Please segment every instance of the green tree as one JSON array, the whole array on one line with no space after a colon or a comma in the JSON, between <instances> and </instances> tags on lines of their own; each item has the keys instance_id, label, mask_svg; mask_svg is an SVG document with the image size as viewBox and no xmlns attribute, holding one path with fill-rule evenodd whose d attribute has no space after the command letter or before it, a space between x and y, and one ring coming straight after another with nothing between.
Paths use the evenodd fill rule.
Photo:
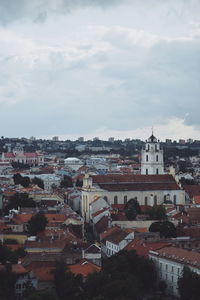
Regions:
<instances>
[{"instance_id":1,"label":"green tree","mask_svg":"<svg viewBox=\"0 0 200 300\"><path fill-rule=\"evenodd\" d=\"M35 207L36 205L35 201L32 199L28 197L30 196L26 193L17 193L10 197L10 198L9 202L5 208L4 209L4 213L7 214L10 212L8 211L14 208L14 209L18 209L18 207Z\"/></svg>"},{"instance_id":2,"label":"green tree","mask_svg":"<svg viewBox=\"0 0 200 300\"><path fill-rule=\"evenodd\" d=\"M16 274L12 272L11 266L10 264L6 264L0 271L0 299L3 300L12 300L16 299L15 296L15 285L17 278Z\"/></svg>"},{"instance_id":3,"label":"green tree","mask_svg":"<svg viewBox=\"0 0 200 300\"><path fill-rule=\"evenodd\" d=\"M144 213L148 215L150 220L165 220L167 218L166 213L165 207L162 205L154 205L153 207L149 207Z\"/></svg>"},{"instance_id":4,"label":"green tree","mask_svg":"<svg viewBox=\"0 0 200 300\"><path fill-rule=\"evenodd\" d=\"M42 291L35 291L30 294L28 294L30 295L26 297L26 300L57 300L57 297L54 295L55 294L49 291L44 290Z\"/></svg>"},{"instance_id":5,"label":"green tree","mask_svg":"<svg viewBox=\"0 0 200 300\"><path fill-rule=\"evenodd\" d=\"M64 177L60 184L60 187L63 188L73 187L73 185L72 178L70 176L64 175Z\"/></svg>"},{"instance_id":6,"label":"green tree","mask_svg":"<svg viewBox=\"0 0 200 300\"><path fill-rule=\"evenodd\" d=\"M28 176L22 177L24 176L20 176L22 175L18 173L13 175L13 179L15 184L20 184L24 187L28 187L30 184L30 178Z\"/></svg>"},{"instance_id":7,"label":"green tree","mask_svg":"<svg viewBox=\"0 0 200 300\"><path fill-rule=\"evenodd\" d=\"M43 189L44 189L44 184L43 180L37 177L35 177L32 179L32 183Z\"/></svg>"},{"instance_id":8,"label":"green tree","mask_svg":"<svg viewBox=\"0 0 200 300\"><path fill-rule=\"evenodd\" d=\"M200 288L199 290L200 284L200 275L192 271L187 267L184 267L182 276L178 279L178 287L181 298L181 300L199 300L200 298Z\"/></svg>"},{"instance_id":9,"label":"green tree","mask_svg":"<svg viewBox=\"0 0 200 300\"><path fill-rule=\"evenodd\" d=\"M13 175L13 178L15 185L21 184L22 178L22 177L20 173L17 173Z\"/></svg>"},{"instance_id":10,"label":"green tree","mask_svg":"<svg viewBox=\"0 0 200 300\"><path fill-rule=\"evenodd\" d=\"M82 276L80 275L75 275L68 270L66 265L64 261L63 260L56 262L56 267L54 271L53 270L54 276L54 283L57 296L59 300L68 299L72 300L79 299L81 300L83 296L82 287Z\"/></svg>"},{"instance_id":11,"label":"green tree","mask_svg":"<svg viewBox=\"0 0 200 300\"><path fill-rule=\"evenodd\" d=\"M143 299L145 295L148 295L155 291L156 289L157 276L155 267L153 262L147 259L138 256L135 251L121 251L113 256L105 260L103 263L102 271L98 273L94 273L89 275L85 283L85 299L103 299L108 300L112 299L119 300Z\"/></svg>"},{"instance_id":12,"label":"green tree","mask_svg":"<svg viewBox=\"0 0 200 300\"><path fill-rule=\"evenodd\" d=\"M159 221L157 222L153 222L149 228L149 232L158 232L160 233L160 237L170 238L175 237L177 236L176 229L173 223L168 221Z\"/></svg>"},{"instance_id":13,"label":"green tree","mask_svg":"<svg viewBox=\"0 0 200 300\"><path fill-rule=\"evenodd\" d=\"M136 198L133 199L130 199L126 204L124 209L125 213L126 216L128 220L135 220L135 219L138 213L139 215L141 211L140 206Z\"/></svg>"},{"instance_id":14,"label":"green tree","mask_svg":"<svg viewBox=\"0 0 200 300\"><path fill-rule=\"evenodd\" d=\"M12 251L5 245L2 245L1 241L0 243L0 263L3 264L5 264L8 260L9 262L12 255Z\"/></svg>"},{"instance_id":15,"label":"green tree","mask_svg":"<svg viewBox=\"0 0 200 300\"><path fill-rule=\"evenodd\" d=\"M37 235L38 232L42 232L45 228L48 222L48 221L43 212L38 212L37 214L33 215L31 219L28 221L27 228L29 234L32 235Z\"/></svg>"}]
</instances>

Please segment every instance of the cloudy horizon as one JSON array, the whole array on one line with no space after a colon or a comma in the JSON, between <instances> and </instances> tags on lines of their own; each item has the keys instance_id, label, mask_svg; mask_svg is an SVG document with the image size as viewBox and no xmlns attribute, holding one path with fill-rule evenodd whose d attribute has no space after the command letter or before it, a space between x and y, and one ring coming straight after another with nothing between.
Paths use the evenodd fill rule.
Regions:
<instances>
[{"instance_id":1,"label":"cloudy horizon","mask_svg":"<svg viewBox=\"0 0 200 300\"><path fill-rule=\"evenodd\" d=\"M164 1L152 0L147 1L131 0L44 0L24 1L0 0L0 66L1 70L0 85L0 117L1 135L8 137L26 137L49 138L56 135L63 139L75 139L82 135L87 139L97 136L103 139L113 136L117 139L134 138L146 139L153 128L156 136L162 140L169 138L174 139L187 138L200 139L199 97L200 93L200 2L196 0L168 0Z\"/></svg>"}]
</instances>

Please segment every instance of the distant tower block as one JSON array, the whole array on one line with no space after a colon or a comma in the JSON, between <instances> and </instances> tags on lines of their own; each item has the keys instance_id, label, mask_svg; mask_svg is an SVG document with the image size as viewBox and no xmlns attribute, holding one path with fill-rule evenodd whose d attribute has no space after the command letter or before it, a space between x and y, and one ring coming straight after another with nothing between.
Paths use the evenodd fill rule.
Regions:
<instances>
[{"instance_id":1,"label":"distant tower block","mask_svg":"<svg viewBox=\"0 0 200 300\"><path fill-rule=\"evenodd\" d=\"M163 155L163 151L160 147L160 144L158 139L153 135L153 131L152 134L146 142L145 146L144 147L141 152L141 174L146 175L164 174L164 168Z\"/></svg>"}]
</instances>

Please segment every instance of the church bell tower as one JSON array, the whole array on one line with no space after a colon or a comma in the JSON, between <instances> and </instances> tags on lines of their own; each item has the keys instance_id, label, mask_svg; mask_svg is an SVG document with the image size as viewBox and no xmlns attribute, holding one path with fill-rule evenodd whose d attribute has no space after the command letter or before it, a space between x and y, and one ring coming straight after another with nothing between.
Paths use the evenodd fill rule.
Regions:
<instances>
[{"instance_id":1,"label":"church bell tower","mask_svg":"<svg viewBox=\"0 0 200 300\"><path fill-rule=\"evenodd\" d=\"M159 140L154 136L152 131L152 134L148 139L146 142L144 147L141 152L141 174L144 175L153 175L164 174L164 172L163 151L160 146Z\"/></svg>"}]
</instances>

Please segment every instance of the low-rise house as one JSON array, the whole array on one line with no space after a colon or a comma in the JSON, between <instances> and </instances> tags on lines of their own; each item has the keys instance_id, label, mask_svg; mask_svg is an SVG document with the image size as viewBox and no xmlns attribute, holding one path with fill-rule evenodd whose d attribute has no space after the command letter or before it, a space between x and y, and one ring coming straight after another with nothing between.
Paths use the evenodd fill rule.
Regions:
<instances>
[{"instance_id":1,"label":"low-rise house","mask_svg":"<svg viewBox=\"0 0 200 300\"><path fill-rule=\"evenodd\" d=\"M85 249L83 249L83 258L84 258L89 261L97 265L101 265L101 249L97 244L93 244L91 245Z\"/></svg>"},{"instance_id":2,"label":"low-rise house","mask_svg":"<svg viewBox=\"0 0 200 300\"><path fill-rule=\"evenodd\" d=\"M117 253L121 250L125 248L134 238L134 231L130 229L128 229L124 230L116 226L109 228L108 230L101 235L101 244L102 254L108 257L109 257Z\"/></svg>"},{"instance_id":3,"label":"low-rise house","mask_svg":"<svg viewBox=\"0 0 200 300\"><path fill-rule=\"evenodd\" d=\"M39 260L41 261L33 261L27 264L28 263L24 263L25 267L26 270L33 273L36 278L37 278L38 284L37 289L40 290L48 289L49 290L53 288L53 280L54 278L53 271L55 268L55 261L43 261Z\"/></svg>"},{"instance_id":4,"label":"low-rise house","mask_svg":"<svg viewBox=\"0 0 200 300\"><path fill-rule=\"evenodd\" d=\"M191 271L195 272L200 275L200 252L191 251L175 247L165 247L155 251L149 251L149 258L153 260L157 268L160 280L164 280L167 285L167 292L172 295L179 296L178 289L178 280L182 275L182 273L184 266L188 266Z\"/></svg>"},{"instance_id":5,"label":"low-rise house","mask_svg":"<svg viewBox=\"0 0 200 300\"><path fill-rule=\"evenodd\" d=\"M88 275L92 273L101 271L101 267L96 265L95 264L90 262L85 259L82 260L76 264L71 265L68 267L71 272L76 275L82 275L83 277L83 281L85 280Z\"/></svg>"}]
</instances>

